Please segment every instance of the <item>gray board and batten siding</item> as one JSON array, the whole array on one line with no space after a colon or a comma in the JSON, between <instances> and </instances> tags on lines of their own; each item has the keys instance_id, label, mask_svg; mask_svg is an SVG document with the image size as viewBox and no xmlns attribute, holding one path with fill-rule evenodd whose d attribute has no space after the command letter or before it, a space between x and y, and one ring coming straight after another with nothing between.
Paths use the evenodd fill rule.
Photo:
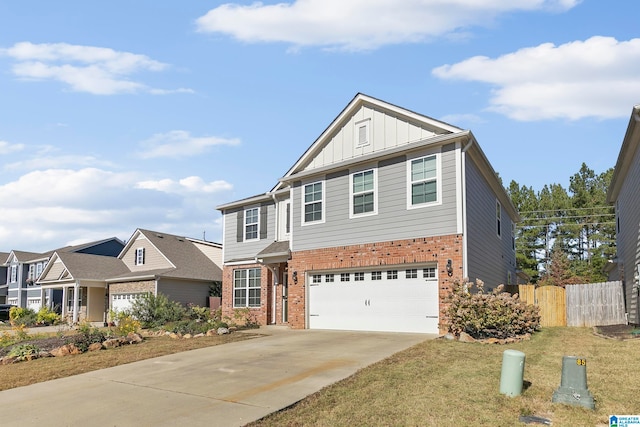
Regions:
<instances>
[{"instance_id":1,"label":"gray board and batten siding","mask_svg":"<svg viewBox=\"0 0 640 427\"><path fill-rule=\"evenodd\" d=\"M176 301L184 305L193 304L203 307L207 306L207 304L209 293L209 288L213 281L209 282L193 281L182 280L167 278L159 278L157 284L157 293L168 296L172 301Z\"/></svg>"},{"instance_id":2,"label":"gray board and batten siding","mask_svg":"<svg viewBox=\"0 0 640 427\"><path fill-rule=\"evenodd\" d=\"M325 188L325 222L302 225L302 182L294 182L292 230L294 238L291 249L297 251L378 242L453 234L457 233L456 200L456 157L455 143L447 146L431 147L412 153L410 158L437 153L441 160L441 192L438 196L440 204L411 209L407 209L407 165L408 157L404 155L380 161L357 168L348 169L305 180L305 184L324 179ZM377 214L350 218L350 173L372 166L377 167Z\"/></svg>"},{"instance_id":3,"label":"gray board and batten siding","mask_svg":"<svg viewBox=\"0 0 640 427\"><path fill-rule=\"evenodd\" d=\"M512 219L505 208L501 203L501 236L499 237L497 231L496 195L480 172L471 156L466 156L465 163L467 225L466 229L467 247L467 276L472 281L479 279L486 283L487 289L492 288L500 284L507 284L507 272L511 271L512 283L514 283L516 270L515 252L512 245ZM499 265L503 268L495 268Z\"/></svg>"}]
</instances>

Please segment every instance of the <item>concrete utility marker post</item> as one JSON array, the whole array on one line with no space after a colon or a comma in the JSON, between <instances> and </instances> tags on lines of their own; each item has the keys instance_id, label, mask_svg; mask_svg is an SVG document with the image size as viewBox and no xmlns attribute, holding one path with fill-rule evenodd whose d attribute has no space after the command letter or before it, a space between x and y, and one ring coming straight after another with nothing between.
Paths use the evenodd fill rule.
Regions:
<instances>
[{"instance_id":1,"label":"concrete utility marker post","mask_svg":"<svg viewBox=\"0 0 640 427\"><path fill-rule=\"evenodd\" d=\"M557 403L562 403L577 406L582 406L591 409L595 409L595 403L594 398L587 387L586 363L586 359L574 356L564 356L562 365L561 384L559 388L553 393L552 402Z\"/></svg>"}]
</instances>

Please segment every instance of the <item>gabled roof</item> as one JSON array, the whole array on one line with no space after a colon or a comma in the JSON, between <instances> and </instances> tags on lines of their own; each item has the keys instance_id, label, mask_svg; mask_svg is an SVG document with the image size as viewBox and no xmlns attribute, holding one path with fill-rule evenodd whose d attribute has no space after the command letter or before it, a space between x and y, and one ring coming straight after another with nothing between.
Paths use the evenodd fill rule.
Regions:
<instances>
[{"instance_id":1,"label":"gabled roof","mask_svg":"<svg viewBox=\"0 0 640 427\"><path fill-rule=\"evenodd\" d=\"M361 93L357 93L351 101L331 123L289 170L280 181L272 190L273 191L281 188L288 177L298 172L307 164L309 160L316 156L333 133L340 128L364 105L370 105L377 109L386 111L397 117L401 117L407 120L417 122L431 128L436 133L441 135L463 132L463 129L453 126L449 124L395 105Z\"/></svg>"},{"instance_id":2,"label":"gabled roof","mask_svg":"<svg viewBox=\"0 0 640 427\"><path fill-rule=\"evenodd\" d=\"M76 245L69 245L41 253L30 252L13 250L12 252L17 258L20 263L30 263L40 261L48 261L54 253L71 252L77 252L109 241L114 240L124 245L123 241L115 237L111 237L109 238L103 239ZM9 260L9 256L5 259Z\"/></svg>"},{"instance_id":3,"label":"gabled roof","mask_svg":"<svg viewBox=\"0 0 640 427\"><path fill-rule=\"evenodd\" d=\"M640 105L635 105L632 110L631 116L629 122L615 167L614 172L607 195L607 202L611 204L615 203L627 175L632 165L633 160L637 151L640 146Z\"/></svg>"},{"instance_id":4,"label":"gabled roof","mask_svg":"<svg viewBox=\"0 0 640 427\"><path fill-rule=\"evenodd\" d=\"M6 260L7 262L14 256L16 257L19 263L25 263L31 261L31 260L41 258L43 255L39 253L29 252L26 251L12 250Z\"/></svg>"},{"instance_id":5,"label":"gabled roof","mask_svg":"<svg viewBox=\"0 0 640 427\"><path fill-rule=\"evenodd\" d=\"M165 269L129 272L112 277L107 281L111 282L126 278L151 277L167 277L197 280L222 281L222 270L212 261L188 238L171 234L142 229L137 229L117 259L122 258L140 234L144 235L151 245L155 247L167 260L174 267Z\"/></svg>"},{"instance_id":6,"label":"gabled roof","mask_svg":"<svg viewBox=\"0 0 640 427\"><path fill-rule=\"evenodd\" d=\"M46 275L55 264L58 259L63 263L65 269L71 276L75 280L82 280L105 281L107 278L124 273L129 271L123 261L119 258L108 256L69 252L55 252L51 258L41 277L46 277ZM58 280L49 280L47 281L40 281L37 283L51 283Z\"/></svg>"},{"instance_id":7,"label":"gabled roof","mask_svg":"<svg viewBox=\"0 0 640 427\"><path fill-rule=\"evenodd\" d=\"M3 266L8 259L10 253L0 252L0 266Z\"/></svg>"}]
</instances>

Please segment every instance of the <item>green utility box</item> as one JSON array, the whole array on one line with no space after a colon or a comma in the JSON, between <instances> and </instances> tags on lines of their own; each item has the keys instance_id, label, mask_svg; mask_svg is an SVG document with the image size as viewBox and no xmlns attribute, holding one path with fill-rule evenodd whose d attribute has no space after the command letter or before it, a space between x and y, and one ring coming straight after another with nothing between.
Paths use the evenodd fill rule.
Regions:
<instances>
[{"instance_id":1,"label":"green utility box","mask_svg":"<svg viewBox=\"0 0 640 427\"><path fill-rule=\"evenodd\" d=\"M595 409L595 402L593 397L587 387L586 359L574 356L564 356L562 365L561 384L559 388L553 393L552 402L557 403L562 403L577 406L582 406L591 409Z\"/></svg>"},{"instance_id":2,"label":"green utility box","mask_svg":"<svg viewBox=\"0 0 640 427\"><path fill-rule=\"evenodd\" d=\"M525 355L523 352L509 349L504 351L503 356L500 385L500 393L512 397L520 395L522 391L525 360Z\"/></svg>"}]
</instances>

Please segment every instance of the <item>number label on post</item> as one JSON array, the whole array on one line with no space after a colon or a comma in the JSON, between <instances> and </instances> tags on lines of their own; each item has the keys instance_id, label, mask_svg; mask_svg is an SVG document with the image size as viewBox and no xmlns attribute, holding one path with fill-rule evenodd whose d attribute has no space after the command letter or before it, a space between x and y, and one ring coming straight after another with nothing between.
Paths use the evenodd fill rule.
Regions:
<instances>
[{"instance_id":1,"label":"number label on post","mask_svg":"<svg viewBox=\"0 0 640 427\"><path fill-rule=\"evenodd\" d=\"M586 366L586 359L577 359L576 362L577 365L582 366Z\"/></svg>"}]
</instances>

